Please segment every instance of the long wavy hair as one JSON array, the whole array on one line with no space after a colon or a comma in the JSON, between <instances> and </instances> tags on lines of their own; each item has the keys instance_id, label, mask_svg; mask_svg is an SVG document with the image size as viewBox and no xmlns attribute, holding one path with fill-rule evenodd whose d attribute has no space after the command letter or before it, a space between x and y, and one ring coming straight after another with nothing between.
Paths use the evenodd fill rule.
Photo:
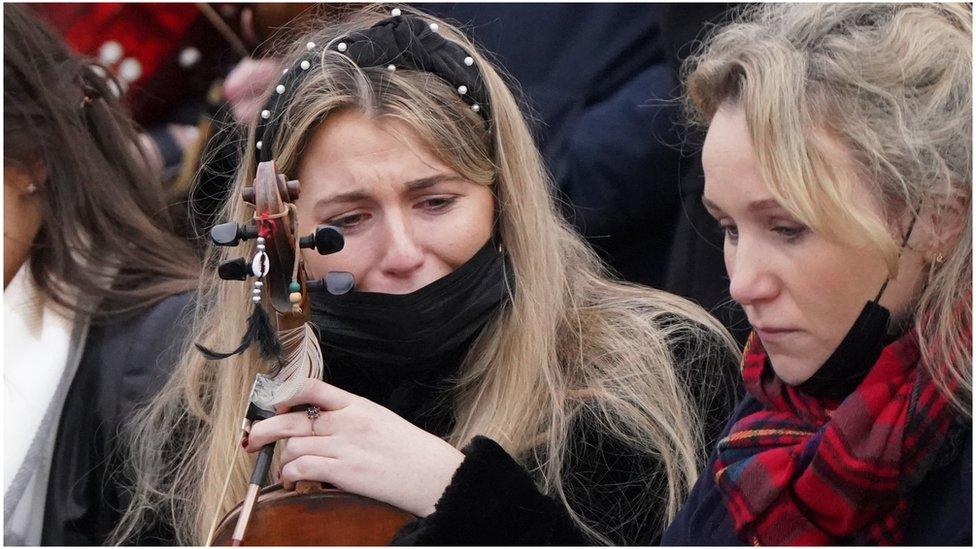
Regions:
<instances>
[{"instance_id":1,"label":"long wavy hair","mask_svg":"<svg viewBox=\"0 0 976 549\"><path fill-rule=\"evenodd\" d=\"M197 256L175 233L174 221L167 215L165 194L160 182L152 177L133 122L113 92L113 81L104 68L69 51L61 39L23 5L4 5L4 164L29 167L40 161L48 175L37 194L42 218L41 228L30 247L29 264L34 284L57 306L104 321L116 316L141 311L168 296L195 288L200 265Z\"/></svg>"},{"instance_id":2,"label":"long wavy hair","mask_svg":"<svg viewBox=\"0 0 976 549\"><path fill-rule=\"evenodd\" d=\"M306 143L326 117L343 109L357 109L366 116L406 123L442 159L469 180L491 188L497 203L497 226L514 271L516 291L509 306L488 324L469 350L450 398L457 422L445 439L459 449L478 434L494 439L532 472L541 490L561 500L580 527L596 540L609 541L580 516L578 505L565 489L564 465L569 457L571 423L580 417L653 459L659 458L666 476L666 494L655 493L621 511L621 520L648 505L664 505L666 520L673 516L696 477L702 457L698 411L690 407L690 390L709 395L706 352L725 365L738 353L728 333L699 306L661 291L610 281L597 257L562 219L552 199L545 170L517 102L499 74L467 38L442 20L439 33L468 51L480 69L489 92L492 113L490 126L459 99L453 86L425 72L357 67L342 55L326 48L279 121L274 149L278 170L293 178ZM172 380L135 424L131 460L137 480L132 504L114 536L117 542L135 534L148 511L165 517L174 524L179 542L205 543L212 521L242 499L252 458L238 450L239 422L254 375L266 368L253 352L217 363L207 361L189 345ZM204 345L219 347L238 338L252 302L244 291L216 279L212 264L229 256L216 248L200 290L194 330ZM342 22L325 25L297 41L284 56L286 67L306 53L305 43L326 44L387 17L389 7L366 7ZM252 178L256 168L254 130L252 126L232 197ZM224 207L224 218L244 222L251 216L240 201L232 200ZM701 368L687 374L703 386L690 387L677 372L683 368ZM687 365L676 364L675 348L682 344ZM231 469L233 477L225 493L222 483Z\"/></svg>"},{"instance_id":3,"label":"long wavy hair","mask_svg":"<svg viewBox=\"0 0 976 549\"><path fill-rule=\"evenodd\" d=\"M922 206L957 205L965 222L959 238L942 252L945 262L931 261L924 285L911 310L926 369L963 415L971 418L972 338L972 69L972 9L970 4L772 4L748 7L739 13L734 24L721 28L686 62L687 106L693 120L705 128L723 103L743 107L762 176L776 200L814 230L840 241L871 245L883 254L894 277L905 228L898 223L908 214L917 215ZM856 174L842 173L817 130L826 130L854 154L858 169ZM866 181L885 207L886 220L870 214L848 197L857 181Z\"/></svg>"}]
</instances>

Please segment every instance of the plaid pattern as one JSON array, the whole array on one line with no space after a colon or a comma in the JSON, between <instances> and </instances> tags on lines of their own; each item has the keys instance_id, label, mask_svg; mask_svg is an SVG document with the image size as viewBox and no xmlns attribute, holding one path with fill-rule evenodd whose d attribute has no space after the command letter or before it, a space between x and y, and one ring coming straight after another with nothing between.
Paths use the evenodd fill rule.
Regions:
<instances>
[{"instance_id":1,"label":"plaid pattern","mask_svg":"<svg viewBox=\"0 0 976 549\"><path fill-rule=\"evenodd\" d=\"M908 491L920 481L945 437L953 415L947 400L918 366L920 356L914 335L910 333L885 348L873 368L852 394L840 401L826 402L801 393L775 376L759 338L752 333L745 349L742 371L747 390L763 404L763 409L734 423L729 436L719 442L715 477L741 540L754 545L831 545L847 543L891 545L900 543L909 506Z\"/></svg>"}]
</instances>

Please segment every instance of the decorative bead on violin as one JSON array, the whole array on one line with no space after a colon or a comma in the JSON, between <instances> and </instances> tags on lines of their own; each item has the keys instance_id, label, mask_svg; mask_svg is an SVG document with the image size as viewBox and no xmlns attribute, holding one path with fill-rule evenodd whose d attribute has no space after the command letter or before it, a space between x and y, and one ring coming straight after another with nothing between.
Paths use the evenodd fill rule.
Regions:
<instances>
[{"instance_id":1,"label":"decorative bead on violin","mask_svg":"<svg viewBox=\"0 0 976 549\"><path fill-rule=\"evenodd\" d=\"M300 185L276 172L274 160L259 163L253 187L242 188L242 199L255 207L252 224L224 223L211 229L211 239L217 246L236 246L242 241L256 239L254 256L226 260L217 267L220 279L244 281L252 277L251 295L254 308L239 346L230 352L218 352L197 345L198 349L213 361L245 352L252 345L256 345L261 357L269 363L268 372L256 374L241 427L245 438L254 423L276 415L276 405L295 397L309 378L321 379L324 366L318 339L309 322L308 291L327 291L340 295L353 289L354 279L349 272L330 272L323 280L307 281L300 249L314 249L322 255L339 252L345 243L341 232L333 226L320 226L309 236L297 237L297 216L293 202L300 195ZM318 482L298 482L295 491L285 491L279 484L263 488L274 452L274 444L268 444L258 454L244 500L211 528L210 545L386 545L399 528L414 517L387 504L341 491Z\"/></svg>"}]
</instances>

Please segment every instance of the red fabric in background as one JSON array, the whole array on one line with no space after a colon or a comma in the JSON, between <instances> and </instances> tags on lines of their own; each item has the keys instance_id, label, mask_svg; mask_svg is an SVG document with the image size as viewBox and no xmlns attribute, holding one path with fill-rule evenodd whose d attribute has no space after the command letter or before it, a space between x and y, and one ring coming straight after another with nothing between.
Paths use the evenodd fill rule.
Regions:
<instances>
[{"instance_id":1,"label":"red fabric in background","mask_svg":"<svg viewBox=\"0 0 976 549\"><path fill-rule=\"evenodd\" d=\"M98 58L99 50L106 41L113 40L121 45L124 53L121 59L134 58L141 62L142 76L131 84L137 87L145 85L162 63L174 54L192 25L202 16L195 4L113 3L97 4L47 3L33 5L62 35L67 43L76 51L87 56Z\"/></svg>"}]
</instances>

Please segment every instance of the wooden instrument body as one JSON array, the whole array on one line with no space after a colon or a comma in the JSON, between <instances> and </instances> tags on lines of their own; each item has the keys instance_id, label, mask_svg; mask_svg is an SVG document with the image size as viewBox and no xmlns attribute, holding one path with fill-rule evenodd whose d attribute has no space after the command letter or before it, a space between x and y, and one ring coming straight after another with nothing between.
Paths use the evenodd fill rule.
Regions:
<instances>
[{"instance_id":1,"label":"wooden instrument body","mask_svg":"<svg viewBox=\"0 0 976 549\"><path fill-rule=\"evenodd\" d=\"M388 545L400 528L415 517L390 505L325 486L307 493L284 490L279 483L261 490L242 545L344 546ZM241 508L240 503L223 519L214 536L213 545L224 546L231 544L231 535Z\"/></svg>"}]
</instances>

